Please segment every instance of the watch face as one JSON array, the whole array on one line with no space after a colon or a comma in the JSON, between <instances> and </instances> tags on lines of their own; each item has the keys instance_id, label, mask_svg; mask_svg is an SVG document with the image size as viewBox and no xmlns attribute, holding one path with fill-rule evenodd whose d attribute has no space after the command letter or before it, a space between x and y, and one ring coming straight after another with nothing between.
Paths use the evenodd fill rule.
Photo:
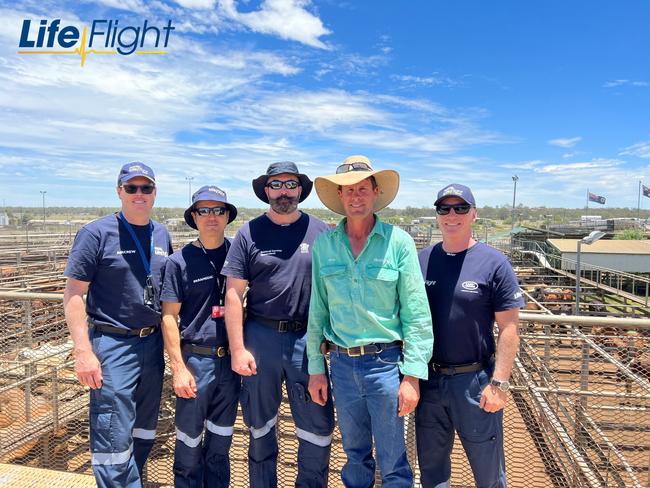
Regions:
<instances>
[{"instance_id":1,"label":"watch face","mask_svg":"<svg viewBox=\"0 0 650 488\"><path fill-rule=\"evenodd\" d=\"M499 389L504 392L508 392L510 388L510 383L507 381L502 381L494 379L492 379L491 384Z\"/></svg>"}]
</instances>

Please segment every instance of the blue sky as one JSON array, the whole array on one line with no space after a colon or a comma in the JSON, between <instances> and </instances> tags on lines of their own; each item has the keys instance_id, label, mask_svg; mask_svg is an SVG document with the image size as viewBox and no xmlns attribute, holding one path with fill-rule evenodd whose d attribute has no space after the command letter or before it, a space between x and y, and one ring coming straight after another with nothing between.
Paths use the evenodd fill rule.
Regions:
<instances>
[{"instance_id":1,"label":"blue sky","mask_svg":"<svg viewBox=\"0 0 650 488\"><path fill-rule=\"evenodd\" d=\"M151 165L158 175L158 206L186 206L189 176L193 186L215 183L227 191L233 203L243 206L263 206L254 196L249 182L275 160L294 160L311 177L328 174L349 154L366 154L377 168L397 168L403 180L394 207L431 205L434 193L448 182L466 183L474 189L479 205L512 203L512 175L518 174L517 201L530 206L584 206L586 189L607 197L607 206L636 207L638 180L650 185L650 5L647 1L503 2L410 0L406 1L271 0L253 1L217 0L87 0L66 2L40 1L0 2L0 198L8 205L40 206L42 189L48 206L118 205L113 189L117 172L123 163L137 159ZM94 19L119 19L122 25L174 23L166 56L88 56L82 68L78 56L30 56L17 53L23 19L39 20L61 18L62 25L89 26ZM314 193L303 205L322 206Z\"/></svg>"}]
</instances>

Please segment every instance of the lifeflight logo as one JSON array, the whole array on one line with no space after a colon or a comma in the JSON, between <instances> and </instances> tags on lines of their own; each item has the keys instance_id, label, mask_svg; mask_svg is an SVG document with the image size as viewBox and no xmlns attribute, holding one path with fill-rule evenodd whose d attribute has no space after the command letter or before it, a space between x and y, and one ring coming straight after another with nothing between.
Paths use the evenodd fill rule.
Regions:
<instances>
[{"instance_id":1,"label":"lifeflight logo","mask_svg":"<svg viewBox=\"0 0 650 488\"><path fill-rule=\"evenodd\" d=\"M118 20L96 20L92 22L89 35L87 26L83 27L83 33L74 25L61 26L61 19L55 19L50 22L45 19L40 20L38 26L32 24L32 20L24 19L22 27L18 54L25 55L43 54L56 55L81 55L81 67L85 64L86 56L90 54L111 55L119 54L126 56L133 54L144 55L163 55L168 53L159 48L167 48L171 32L175 28L169 19L166 26L160 27L150 25L146 19L141 26L121 26ZM146 41L153 49L143 50ZM56 50L61 47L68 50Z\"/></svg>"}]
</instances>

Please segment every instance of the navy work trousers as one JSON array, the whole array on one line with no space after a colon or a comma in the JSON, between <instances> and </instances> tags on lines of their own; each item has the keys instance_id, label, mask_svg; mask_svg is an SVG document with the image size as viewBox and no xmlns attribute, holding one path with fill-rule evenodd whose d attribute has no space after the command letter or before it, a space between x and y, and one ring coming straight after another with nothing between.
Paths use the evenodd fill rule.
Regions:
<instances>
[{"instance_id":1,"label":"navy work trousers","mask_svg":"<svg viewBox=\"0 0 650 488\"><path fill-rule=\"evenodd\" d=\"M144 338L104 333L91 328L90 334L93 350L101 364L103 380L102 388L90 391L90 434L91 462L97 485L101 488L138 488L142 486L141 479L144 465L154 442L159 411L164 367L162 335L159 330Z\"/></svg>"},{"instance_id":2,"label":"navy work trousers","mask_svg":"<svg viewBox=\"0 0 650 488\"><path fill-rule=\"evenodd\" d=\"M488 413L481 409L479 405L482 391L489 382L491 371L484 369L476 372L452 375L434 374L430 368L428 381L420 381L420 399L416 412L416 425L417 447L421 478L421 483L424 488L450 488L451 464L450 457L453 447L455 430L457 432L470 463L477 488L506 488L505 464L503 448L503 411Z\"/></svg>"},{"instance_id":3,"label":"navy work trousers","mask_svg":"<svg viewBox=\"0 0 650 488\"><path fill-rule=\"evenodd\" d=\"M308 380L305 330L282 332L249 318L244 326L244 339L246 348L254 355L258 374L242 378L241 405L245 423L250 430L249 451L249 475L251 488L275 488L277 484L277 463L278 447L276 427L279 407L282 399L282 383L285 382L299 445L297 462L298 466L296 487L326 487L332 435L334 424L333 406L330 394L324 407L311 401L308 392Z\"/></svg>"}]
</instances>

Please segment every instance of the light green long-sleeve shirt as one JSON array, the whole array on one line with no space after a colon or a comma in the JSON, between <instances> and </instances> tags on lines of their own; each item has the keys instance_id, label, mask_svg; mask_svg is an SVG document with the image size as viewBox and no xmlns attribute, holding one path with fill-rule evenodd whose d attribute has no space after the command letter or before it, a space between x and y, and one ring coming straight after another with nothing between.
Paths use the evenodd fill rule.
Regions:
<instances>
[{"instance_id":1,"label":"light green long-sleeve shirt","mask_svg":"<svg viewBox=\"0 0 650 488\"><path fill-rule=\"evenodd\" d=\"M404 362L399 366L402 374L426 379L433 346L432 320L414 242L410 236L400 228L384 223L376 215L376 222L360 254L354 259L345 229L345 218L332 230L322 233L314 243L312 254L312 284L308 328L307 348L309 374L320 374L325 372L320 345L325 338L341 347L351 347L375 343L385 343L399 340L403 341Z\"/></svg>"}]
</instances>

